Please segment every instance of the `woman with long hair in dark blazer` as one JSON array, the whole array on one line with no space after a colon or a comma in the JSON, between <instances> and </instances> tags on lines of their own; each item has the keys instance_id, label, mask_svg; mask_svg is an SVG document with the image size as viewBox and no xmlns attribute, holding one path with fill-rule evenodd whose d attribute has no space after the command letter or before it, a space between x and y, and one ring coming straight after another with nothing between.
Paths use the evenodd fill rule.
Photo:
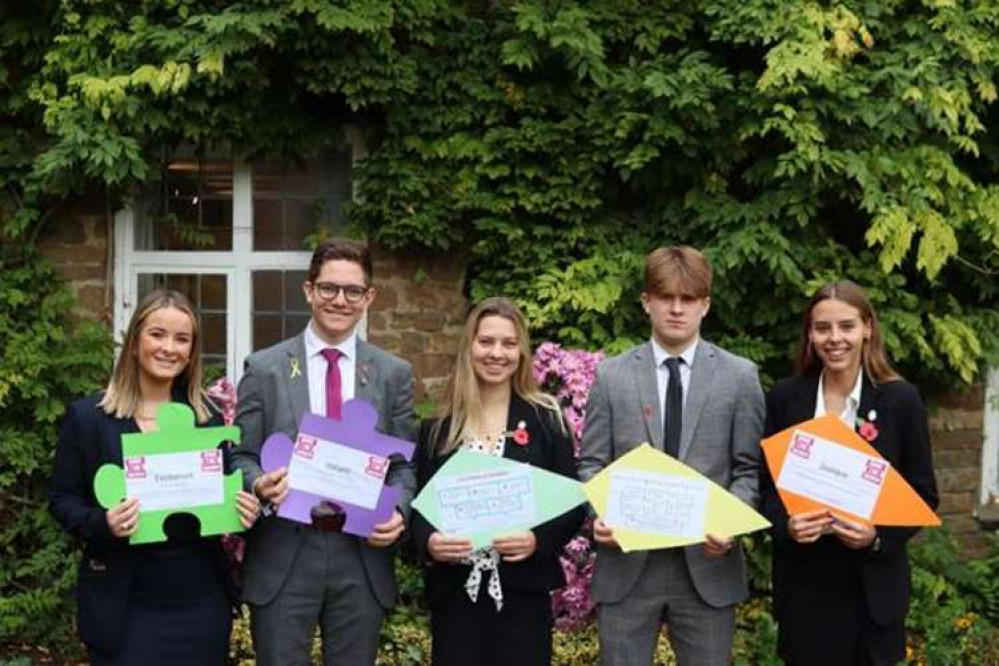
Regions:
<instances>
[{"instance_id":1,"label":"woman with long hair in dark blazer","mask_svg":"<svg viewBox=\"0 0 999 666\"><path fill-rule=\"evenodd\" d=\"M774 608L778 626L778 655L788 664L799 666L889 665L905 659L905 622L910 592L910 577L906 543L917 530L912 528L872 527L852 522L824 510L788 515L778 496L773 479L764 466L761 487L763 512L773 525L773 564ZM851 281L838 281L822 287L811 300L802 322L797 374L779 381L767 397L766 436L821 415L834 414L863 437L887 460L931 507L936 507L938 499L932 461L926 410L915 388L900 378L887 360L878 320L864 291Z\"/></svg>"},{"instance_id":2,"label":"woman with long hair in dark blazer","mask_svg":"<svg viewBox=\"0 0 999 666\"><path fill-rule=\"evenodd\" d=\"M157 290L142 299L131 318L113 374L105 390L71 404L63 419L49 492L50 510L58 522L85 545L76 589L78 630L94 665L174 664L215 666L227 664L233 589L219 538L200 538L196 518L183 514L170 517L164 525L169 538L165 543L129 546L129 537L136 532L140 519L138 499L128 498L107 510L98 503L93 488L94 475L105 462L122 466L122 434L156 431L156 409L165 402L181 402L193 408L199 426L223 425L221 417L212 407L201 386L201 358L196 317L188 299L176 291ZM250 527L260 512L259 502L251 495L241 491L237 499L242 525Z\"/></svg>"},{"instance_id":3,"label":"woman with long hair in dark blazer","mask_svg":"<svg viewBox=\"0 0 999 666\"><path fill-rule=\"evenodd\" d=\"M420 557L427 563L425 581L431 617L433 663L437 666L550 664L552 620L550 592L565 583L558 557L564 545L574 536L585 515L579 507L526 532L500 536L487 548L473 552L468 538L441 534L416 512L412 521L413 538ZM505 298L489 298L477 306L468 316L441 416L422 424L417 451L418 488L422 489L438 469L461 447L521 462L576 479L572 441L556 400L540 390L532 374L529 337L520 309Z\"/></svg>"}]
</instances>

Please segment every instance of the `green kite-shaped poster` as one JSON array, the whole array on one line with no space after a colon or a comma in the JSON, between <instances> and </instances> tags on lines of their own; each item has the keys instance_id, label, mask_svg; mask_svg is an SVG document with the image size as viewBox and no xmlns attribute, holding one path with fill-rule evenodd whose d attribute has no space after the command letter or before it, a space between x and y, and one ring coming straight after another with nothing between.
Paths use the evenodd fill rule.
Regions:
<instances>
[{"instance_id":1,"label":"green kite-shaped poster","mask_svg":"<svg viewBox=\"0 0 999 666\"><path fill-rule=\"evenodd\" d=\"M567 512L586 501L581 485L576 480L523 463L482 453L461 449L444 464L423 489L412 504L437 530L445 534L470 538L475 549L487 546L496 536L528 530Z\"/></svg>"}]
</instances>

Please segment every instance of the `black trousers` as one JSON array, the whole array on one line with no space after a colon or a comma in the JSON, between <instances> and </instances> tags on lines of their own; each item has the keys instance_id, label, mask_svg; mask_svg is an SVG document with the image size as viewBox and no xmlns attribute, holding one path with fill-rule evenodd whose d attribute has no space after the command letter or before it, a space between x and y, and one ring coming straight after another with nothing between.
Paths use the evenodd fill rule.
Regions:
<instances>
[{"instance_id":1,"label":"black trousers","mask_svg":"<svg viewBox=\"0 0 999 666\"><path fill-rule=\"evenodd\" d=\"M549 666L552 658L552 618L550 593L512 590L504 587L503 609L497 611L493 600L486 592L486 574L476 603L472 603L462 586L438 600L431 608L432 663L436 666Z\"/></svg>"}]
</instances>

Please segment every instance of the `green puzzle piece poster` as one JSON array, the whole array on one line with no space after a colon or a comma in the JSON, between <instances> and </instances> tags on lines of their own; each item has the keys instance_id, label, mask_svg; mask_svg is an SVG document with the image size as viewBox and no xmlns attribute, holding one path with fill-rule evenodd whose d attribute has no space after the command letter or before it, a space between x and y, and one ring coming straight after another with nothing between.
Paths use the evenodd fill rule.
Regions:
<instances>
[{"instance_id":1,"label":"green puzzle piece poster","mask_svg":"<svg viewBox=\"0 0 999 666\"><path fill-rule=\"evenodd\" d=\"M138 497L140 502L138 528L129 540L132 545L166 541L163 522L172 514L190 513L199 519L201 536L224 534L243 531L236 504L236 496L242 487L242 472L238 470L224 475L222 450L217 447L225 440L239 441L239 428L235 426L196 428L194 411L183 403L165 403L157 410L157 432L123 434L121 444L125 469L114 464L106 464L99 468L93 482L96 497L102 506L109 509L128 497Z\"/></svg>"},{"instance_id":2,"label":"green puzzle piece poster","mask_svg":"<svg viewBox=\"0 0 999 666\"><path fill-rule=\"evenodd\" d=\"M491 455L461 449L442 466L411 504L439 531L445 534L469 537L475 549L487 546L496 536L527 530L563 514L587 500L578 481L530 465Z\"/></svg>"}]
</instances>

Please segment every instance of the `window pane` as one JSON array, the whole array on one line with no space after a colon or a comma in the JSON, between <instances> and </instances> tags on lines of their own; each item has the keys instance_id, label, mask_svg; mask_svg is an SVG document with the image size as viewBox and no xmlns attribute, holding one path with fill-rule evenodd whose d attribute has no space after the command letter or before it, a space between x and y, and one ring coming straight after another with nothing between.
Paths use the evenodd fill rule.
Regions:
<instances>
[{"instance_id":1,"label":"window pane","mask_svg":"<svg viewBox=\"0 0 999 666\"><path fill-rule=\"evenodd\" d=\"M192 251L228 251L232 249L232 165L230 157L224 154L196 155L190 150L178 152L176 157L167 165L160 181L148 189L136 203L136 249L147 251L169 250Z\"/></svg>"},{"instance_id":2,"label":"window pane","mask_svg":"<svg viewBox=\"0 0 999 666\"><path fill-rule=\"evenodd\" d=\"M351 198L350 172L352 159L349 149L307 161L299 165L286 165L270 162L261 162L253 164L254 249L272 251L301 251L307 248L306 239L321 228L333 232L342 226L343 220L342 206Z\"/></svg>"},{"instance_id":3,"label":"window pane","mask_svg":"<svg viewBox=\"0 0 999 666\"><path fill-rule=\"evenodd\" d=\"M252 310L252 323L253 335L252 346L254 351L264 348L301 332L309 320L311 312L302 292L301 285L307 276L307 271L294 271L265 270L252 272L253 303Z\"/></svg>"},{"instance_id":4,"label":"window pane","mask_svg":"<svg viewBox=\"0 0 999 666\"><path fill-rule=\"evenodd\" d=\"M214 376L223 376L227 357L227 303L226 276L210 274L180 274L144 273L138 275L137 294L139 302L153 289L164 287L179 291L191 300L200 323L202 356L205 366L221 365L222 373L215 372Z\"/></svg>"}]
</instances>

